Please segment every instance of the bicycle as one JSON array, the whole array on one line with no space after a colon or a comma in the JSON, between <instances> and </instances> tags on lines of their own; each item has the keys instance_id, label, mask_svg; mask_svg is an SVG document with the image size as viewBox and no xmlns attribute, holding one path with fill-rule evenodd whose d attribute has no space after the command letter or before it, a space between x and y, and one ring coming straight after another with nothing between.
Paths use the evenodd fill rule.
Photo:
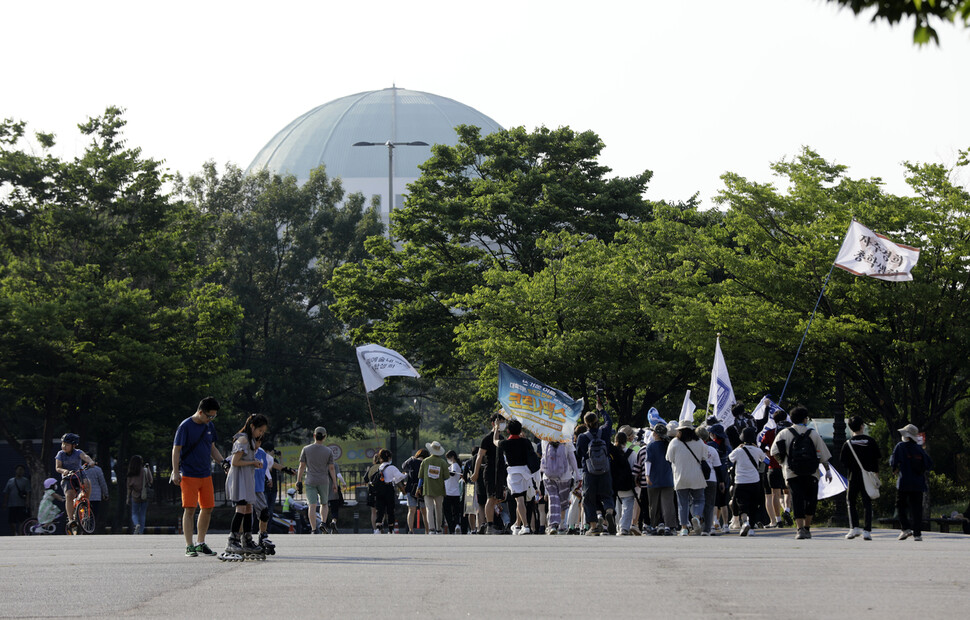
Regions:
<instances>
[{"instance_id":1,"label":"bicycle","mask_svg":"<svg viewBox=\"0 0 970 620\"><path fill-rule=\"evenodd\" d=\"M26 536L33 535L47 535L54 534L57 525L56 521L62 517L66 513L62 512L58 512L53 518L46 522L41 522L36 518L30 518L25 521L22 526L22 534Z\"/></svg>"},{"instance_id":2,"label":"bicycle","mask_svg":"<svg viewBox=\"0 0 970 620\"><path fill-rule=\"evenodd\" d=\"M68 532L73 535L86 534L92 534L95 529L95 519L89 498L89 486L85 485L80 476L80 471L88 468L87 464L83 464L80 469L72 472L69 478L69 483L72 487L76 486L80 489L77 493L71 508L71 513L74 519L68 523Z\"/></svg>"}]
</instances>

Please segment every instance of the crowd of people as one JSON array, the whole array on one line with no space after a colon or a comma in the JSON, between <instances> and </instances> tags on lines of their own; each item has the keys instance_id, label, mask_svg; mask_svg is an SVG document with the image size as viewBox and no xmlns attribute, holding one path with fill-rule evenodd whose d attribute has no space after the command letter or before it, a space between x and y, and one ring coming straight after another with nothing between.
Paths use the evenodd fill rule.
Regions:
<instances>
[{"instance_id":1,"label":"crowd of people","mask_svg":"<svg viewBox=\"0 0 970 620\"><path fill-rule=\"evenodd\" d=\"M759 528L794 527L796 539L811 539L820 479L832 480L831 453L810 421L808 410L800 406L757 421L739 405L733 413L734 422L726 428L713 417L700 424L657 422L641 430L624 425L614 432L612 418L598 397L595 410L587 413L569 441L553 442L526 438L521 422L498 412L490 420L491 428L466 462L434 440L396 467L390 450L379 450L365 476L374 533L481 534L715 536L735 531L744 538ZM283 468L261 446L269 421L260 414L251 415L233 439L232 451L225 459L219 450L213 421L219 412L219 402L209 396L177 429L172 455L172 482L181 489L186 556L216 555L205 541L214 501L211 462L227 467L226 495L235 508L226 552L251 553L272 548L268 539L270 470ZM839 457L847 472L848 538L872 539L873 498L878 496L878 475L883 459L877 442L866 434L864 420L853 416L847 425L852 434L844 443ZM289 489L283 509L308 515L310 532L323 533L337 529L327 512L339 489L334 453L326 444L326 428L316 427L313 442L302 449L295 489ZM901 437L887 462L897 478L896 503L901 539L921 540L922 502L933 461L918 442L918 429L911 424L897 430ZM107 486L93 458L78 449L78 435L66 433L55 461L61 480L47 479L40 513L53 521L58 499L69 505L83 487L94 504L107 499ZM148 493L154 481L150 469L137 454L129 462L126 489L135 534L144 531ZM20 466L2 491L13 531L26 517L31 483ZM406 503L406 514L398 521L399 497ZM294 496L305 491L305 512Z\"/></svg>"}]
</instances>

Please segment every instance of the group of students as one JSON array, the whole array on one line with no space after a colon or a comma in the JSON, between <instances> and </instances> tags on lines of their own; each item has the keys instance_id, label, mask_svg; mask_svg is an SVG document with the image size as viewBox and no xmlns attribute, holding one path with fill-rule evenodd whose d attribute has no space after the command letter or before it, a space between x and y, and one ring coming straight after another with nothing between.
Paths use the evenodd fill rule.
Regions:
<instances>
[{"instance_id":1,"label":"group of students","mask_svg":"<svg viewBox=\"0 0 970 620\"><path fill-rule=\"evenodd\" d=\"M809 410L798 405L788 413L780 411L760 423L739 407L734 410L735 422L725 429L714 417L696 427L689 422L636 429L624 425L614 434L612 419L598 401L596 410L586 414L570 442L531 441L522 435L522 423L498 413L491 418L491 428L466 464L436 441L419 450L398 469L391 463L392 453L383 449L366 475L375 533L392 531L397 524L394 509L399 491L408 499L407 533L416 531L416 517L425 506L426 533L466 532L476 534L583 534L715 536L735 530L743 537L758 528L796 527L796 539L811 539L820 479L832 480L831 454L816 429L809 426ZM871 540L872 500L864 478L877 479L881 457L877 442L866 434L864 420L855 416L847 422L851 433L839 454L848 474L848 505L850 528L845 538ZM899 430L902 439L895 448L889 464L898 477L897 508L902 527L899 538L921 540L922 493L926 491L925 473L933 463L917 441L917 428L909 425ZM862 500L862 519L856 505Z\"/></svg>"}]
</instances>

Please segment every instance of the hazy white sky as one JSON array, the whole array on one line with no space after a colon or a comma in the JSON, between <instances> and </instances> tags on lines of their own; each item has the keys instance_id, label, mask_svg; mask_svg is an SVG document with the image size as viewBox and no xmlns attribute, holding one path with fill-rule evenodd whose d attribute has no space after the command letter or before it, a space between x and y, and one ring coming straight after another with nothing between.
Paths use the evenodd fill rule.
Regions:
<instances>
[{"instance_id":1,"label":"hazy white sky","mask_svg":"<svg viewBox=\"0 0 970 620\"><path fill-rule=\"evenodd\" d=\"M648 198L678 200L699 192L706 203L722 186L719 176L729 170L760 181L770 180L769 163L795 154L809 144L829 160L848 165L854 177L882 176L891 192L906 192L900 161L955 162L957 150L970 147L970 29L941 28L942 47L916 48L911 41L912 26L874 25L821 0L561 1L491 1L249 2L181 1L154 3L85 0L5 3L0 53L5 60L0 97L0 117L26 120L32 129L57 132L63 157L81 153L75 125L112 104L126 108L128 141L172 169L192 174L208 159L245 166L276 132L301 113L341 96L395 85L457 99L508 126L568 126L596 131L607 145L601 160L619 176L654 170Z\"/></svg>"}]
</instances>

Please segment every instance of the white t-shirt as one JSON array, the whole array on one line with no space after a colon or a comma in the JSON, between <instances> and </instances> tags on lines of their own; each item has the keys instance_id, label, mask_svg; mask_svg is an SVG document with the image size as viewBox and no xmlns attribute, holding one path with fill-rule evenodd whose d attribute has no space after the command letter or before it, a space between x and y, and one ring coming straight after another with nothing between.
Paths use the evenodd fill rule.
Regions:
<instances>
[{"instance_id":1,"label":"white t-shirt","mask_svg":"<svg viewBox=\"0 0 970 620\"><path fill-rule=\"evenodd\" d=\"M720 467L721 463L719 455L716 449L711 446L705 444L708 451L708 463L712 469L707 480L709 482L716 482L716 477L715 468Z\"/></svg>"},{"instance_id":2,"label":"white t-shirt","mask_svg":"<svg viewBox=\"0 0 970 620\"><path fill-rule=\"evenodd\" d=\"M760 474L755 466L758 462L766 460L767 457L761 449L752 445L745 445L737 448L728 455L729 460L735 464L735 480L736 484L747 484L761 482ZM750 459L742 453L746 451L751 457Z\"/></svg>"},{"instance_id":3,"label":"white t-shirt","mask_svg":"<svg viewBox=\"0 0 970 620\"><path fill-rule=\"evenodd\" d=\"M455 463L450 463L448 469L450 474L448 478L445 479L445 492L447 496L459 496L460 494L461 468L456 461Z\"/></svg>"},{"instance_id":4,"label":"white t-shirt","mask_svg":"<svg viewBox=\"0 0 970 620\"><path fill-rule=\"evenodd\" d=\"M406 479L407 475L402 472L392 464L388 464L385 466L382 464L384 479L385 481L395 485Z\"/></svg>"}]
</instances>

